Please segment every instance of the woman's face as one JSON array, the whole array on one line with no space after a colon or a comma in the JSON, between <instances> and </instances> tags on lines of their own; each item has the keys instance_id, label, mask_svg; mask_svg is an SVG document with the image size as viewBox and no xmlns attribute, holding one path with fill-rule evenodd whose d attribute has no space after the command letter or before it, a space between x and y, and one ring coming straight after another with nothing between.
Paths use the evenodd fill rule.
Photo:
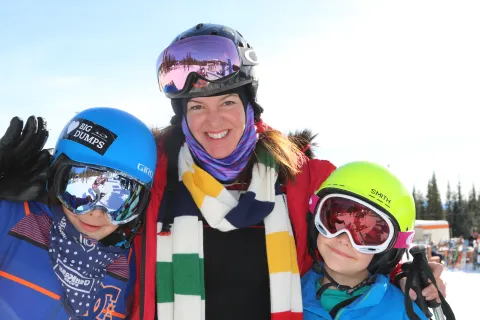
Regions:
<instances>
[{"instance_id":1,"label":"woman's face","mask_svg":"<svg viewBox=\"0 0 480 320\"><path fill-rule=\"evenodd\" d=\"M236 94L227 94L227 95L207 97L199 97L190 99L187 104L186 118L190 131L194 137L204 148L209 155L217 159L225 158L233 152L238 144L243 134L245 127L246 119L244 107L240 97Z\"/></svg>"}]
</instances>

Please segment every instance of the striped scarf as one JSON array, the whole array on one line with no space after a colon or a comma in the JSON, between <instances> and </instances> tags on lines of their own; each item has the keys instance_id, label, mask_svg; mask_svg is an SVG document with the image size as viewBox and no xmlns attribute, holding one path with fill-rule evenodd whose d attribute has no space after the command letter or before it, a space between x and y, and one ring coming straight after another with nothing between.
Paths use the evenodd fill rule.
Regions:
<instances>
[{"instance_id":1,"label":"striped scarf","mask_svg":"<svg viewBox=\"0 0 480 320\"><path fill-rule=\"evenodd\" d=\"M203 228L202 215L211 227L225 232L253 225L263 220L265 225L267 258L269 270L272 320L285 320L302 319L302 310L301 287L294 240L285 200L276 182L278 175L278 165L269 153L260 147L257 153L258 163L253 167L252 180L246 193L237 201L227 189L213 177L195 164L187 144L180 149L179 168L180 188L187 189L186 194L181 195L182 209L174 212L173 224L169 232L162 232L162 222L157 223L157 246L156 289L158 320L205 320L205 302L203 244Z\"/></svg>"}]
</instances>

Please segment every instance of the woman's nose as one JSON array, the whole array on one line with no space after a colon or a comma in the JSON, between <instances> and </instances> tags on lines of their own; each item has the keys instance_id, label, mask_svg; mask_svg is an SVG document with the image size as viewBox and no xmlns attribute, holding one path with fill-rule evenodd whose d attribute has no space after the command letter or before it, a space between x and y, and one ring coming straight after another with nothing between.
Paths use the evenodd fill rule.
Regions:
<instances>
[{"instance_id":1,"label":"woman's nose","mask_svg":"<svg viewBox=\"0 0 480 320\"><path fill-rule=\"evenodd\" d=\"M209 112L207 118L208 123L212 126L216 126L220 125L223 121L223 119L220 112L217 110L213 110Z\"/></svg>"}]
</instances>

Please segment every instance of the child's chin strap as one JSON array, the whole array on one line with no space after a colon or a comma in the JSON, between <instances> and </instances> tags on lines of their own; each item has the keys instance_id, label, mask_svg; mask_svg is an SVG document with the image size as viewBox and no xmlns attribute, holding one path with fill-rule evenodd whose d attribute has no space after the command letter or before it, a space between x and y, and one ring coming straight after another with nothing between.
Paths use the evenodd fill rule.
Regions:
<instances>
[{"instance_id":1,"label":"child's chin strap","mask_svg":"<svg viewBox=\"0 0 480 320\"><path fill-rule=\"evenodd\" d=\"M325 267L321 264L315 262L314 269L317 273L322 273L330 282L323 285L321 287L316 294L317 299L320 299L321 295L324 291L330 287L334 287L338 290L342 291L346 291L350 295L356 291L366 286L371 285L376 281L376 275L375 275L364 280L355 286L353 287L348 286L339 284L330 276Z\"/></svg>"},{"instance_id":2,"label":"child's chin strap","mask_svg":"<svg viewBox=\"0 0 480 320\"><path fill-rule=\"evenodd\" d=\"M115 232L111 234L102 240L101 239L101 243L106 246L113 246L118 247L124 249L129 249L134 237L139 234L142 228L144 222L144 218L140 218L135 226L130 230L128 232L124 231Z\"/></svg>"},{"instance_id":3,"label":"child's chin strap","mask_svg":"<svg viewBox=\"0 0 480 320\"><path fill-rule=\"evenodd\" d=\"M366 286L372 285L376 280L376 274L364 280L355 286L353 287L342 285L335 281L329 274L323 264L320 264L317 260L313 266L315 272L323 274L330 282L323 285L321 285L320 289L316 293L316 298L320 301L321 296L327 288L333 287L341 291L346 291L350 295L356 291ZM338 304L329 312L332 318L334 318L340 309L350 304L357 299L361 295L356 295Z\"/></svg>"}]
</instances>

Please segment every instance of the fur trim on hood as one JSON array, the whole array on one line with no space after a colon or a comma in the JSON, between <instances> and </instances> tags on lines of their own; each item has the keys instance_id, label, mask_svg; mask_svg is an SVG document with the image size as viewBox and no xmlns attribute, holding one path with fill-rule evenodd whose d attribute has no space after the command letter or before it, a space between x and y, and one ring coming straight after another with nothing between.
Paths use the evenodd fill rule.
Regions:
<instances>
[{"instance_id":1,"label":"fur trim on hood","mask_svg":"<svg viewBox=\"0 0 480 320\"><path fill-rule=\"evenodd\" d=\"M312 130L308 129L302 129L304 130L299 130L292 132L288 134L288 139L293 143L304 153L307 158L312 159L316 157L312 149L318 146L314 141L318 134L313 134Z\"/></svg>"}]
</instances>

